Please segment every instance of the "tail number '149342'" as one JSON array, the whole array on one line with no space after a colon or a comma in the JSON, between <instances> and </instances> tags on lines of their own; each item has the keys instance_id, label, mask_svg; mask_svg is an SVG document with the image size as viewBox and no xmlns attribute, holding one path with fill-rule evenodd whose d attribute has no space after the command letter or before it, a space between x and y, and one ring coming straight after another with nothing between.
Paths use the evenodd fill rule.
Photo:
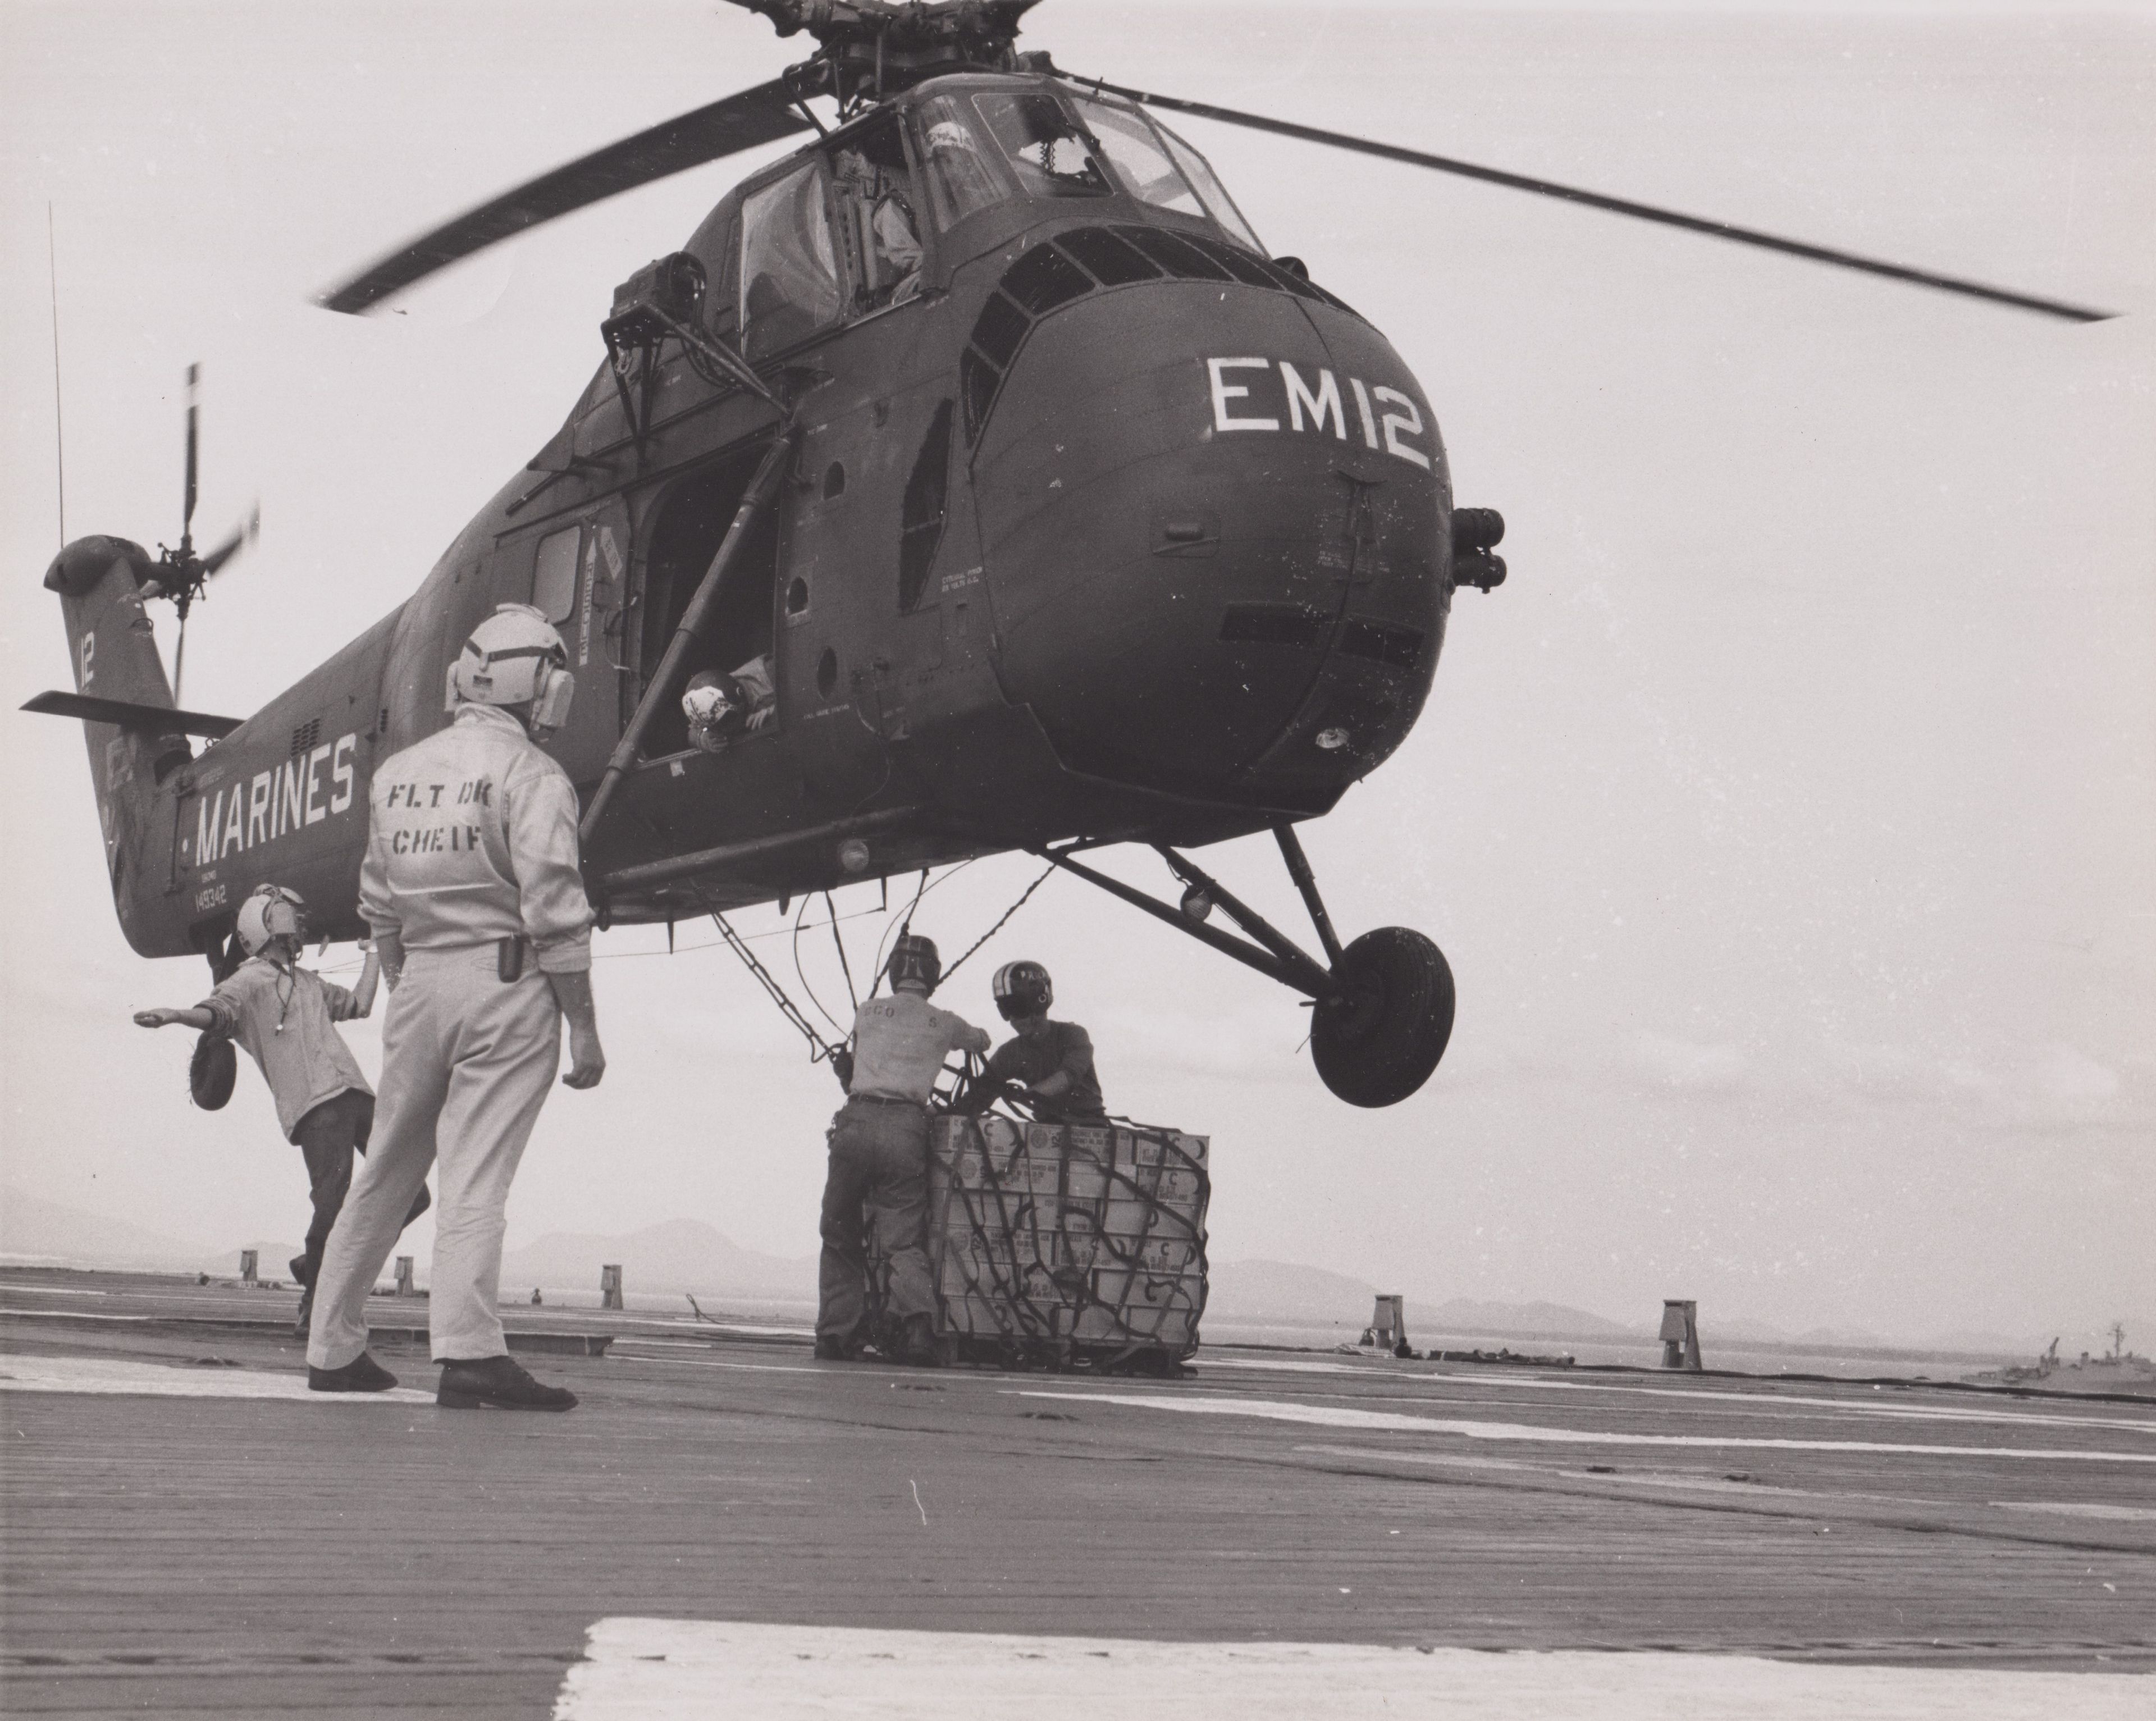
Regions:
<instances>
[{"instance_id":1,"label":"tail number '149342'","mask_svg":"<svg viewBox=\"0 0 2156 1721\"><path fill-rule=\"evenodd\" d=\"M1331 431L1337 440L1349 440L1348 414L1338 378L1330 369L1318 368L1314 383L1289 362L1251 357L1207 358L1214 432ZM1407 440L1426 432L1419 408L1400 390L1349 378L1347 382L1364 444L1428 470L1433 466L1429 453Z\"/></svg>"}]
</instances>

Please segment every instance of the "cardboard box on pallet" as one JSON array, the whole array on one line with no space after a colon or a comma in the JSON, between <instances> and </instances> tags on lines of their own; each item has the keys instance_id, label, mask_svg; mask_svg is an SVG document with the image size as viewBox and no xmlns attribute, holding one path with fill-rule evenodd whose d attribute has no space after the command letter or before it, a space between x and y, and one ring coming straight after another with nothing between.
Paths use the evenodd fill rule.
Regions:
<instances>
[{"instance_id":1,"label":"cardboard box on pallet","mask_svg":"<svg viewBox=\"0 0 2156 1721\"><path fill-rule=\"evenodd\" d=\"M1004 1354L1014 1347L1050 1360L1108 1362L1141 1354L1175 1360L1195 1349L1205 1297L1204 1215L1209 1194L1207 1139L1175 1131L1050 1126L944 1117L932 1129L928 1248L938 1297L938 1332L963 1351L969 1344Z\"/></svg>"}]
</instances>

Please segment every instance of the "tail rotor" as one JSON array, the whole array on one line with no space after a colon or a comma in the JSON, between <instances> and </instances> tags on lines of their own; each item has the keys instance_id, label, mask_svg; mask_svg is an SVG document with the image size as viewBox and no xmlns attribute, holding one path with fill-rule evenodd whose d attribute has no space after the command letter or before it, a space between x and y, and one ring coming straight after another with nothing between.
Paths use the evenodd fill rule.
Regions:
<instances>
[{"instance_id":1,"label":"tail rotor","mask_svg":"<svg viewBox=\"0 0 2156 1721\"><path fill-rule=\"evenodd\" d=\"M191 528L198 492L199 398L200 364L187 367L182 521L182 530L176 548L161 544L152 577L141 588L143 598L162 597L173 603L178 622L172 692L176 705L182 695L187 624L193 603L203 595L207 582L258 539L260 524L260 506L255 502L245 521L205 556L196 553Z\"/></svg>"}]
</instances>

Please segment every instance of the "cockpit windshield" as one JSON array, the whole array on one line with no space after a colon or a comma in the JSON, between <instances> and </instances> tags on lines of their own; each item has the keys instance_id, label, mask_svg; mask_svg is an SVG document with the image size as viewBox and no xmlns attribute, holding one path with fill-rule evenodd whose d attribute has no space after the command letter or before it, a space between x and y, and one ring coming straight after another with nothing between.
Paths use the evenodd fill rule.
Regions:
<instances>
[{"instance_id":1,"label":"cockpit windshield","mask_svg":"<svg viewBox=\"0 0 2156 1721\"><path fill-rule=\"evenodd\" d=\"M985 92L973 97L975 107L997 141L1028 195L1041 198L1088 198L1110 195L1112 189L1084 136L1054 97L1045 93Z\"/></svg>"},{"instance_id":2,"label":"cockpit windshield","mask_svg":"<svg viewBox=\"0 0 2156 1721\"><path fill-rule=\"evenodd\" d=\"M1063 199L1107 197L1119 189L1150 206L1214 221L1238 243L1263 255L1260 241L1203 157L1180 138L1136 109L1073 94L1070 108L1048 91L994 91L930 96L918 109L919 135L931 202L942 229L1010 196L1005 174L1015 177L1019 192L1030 198Z\"/></svg>"},{"instance_id":3,"label":"cockpit windshield","mask_svg":"<svg viewBox=\"0 0 2156 1721\"><path fill-rule=\"evenodd\" d=\"M922 102L919 116L923 160L939 226L946 232L973 213L1003 200L1006 195L986 144L961 98L942 95Z\"/></svg>"},{"instance_id":4,"label":"cockpit windshield","mask_svg":"<svg viewBox=\"0 0 2156 1721\"><path fill-rule=\"evenodd\" d=\"M1137 113L1081 97L1075 102L1081 116L1099 141L1117 177L1132 195L1147 203L1193 215L1204 215L1204 208L1146 121Z\"/></svg>"},{"instance_id":5,"label":"cockpit windshield","mask_svg":"<svg viewBox=\"0 0 2156 1721\"><path fill-rule=\"evenodd\" d=\"M1204 157L1165 126L1156 126L1186 179L1195 188L1209 213L1229 235L1260 255L1266 254L1261 244Z\"/></svg>"}]
</instances>

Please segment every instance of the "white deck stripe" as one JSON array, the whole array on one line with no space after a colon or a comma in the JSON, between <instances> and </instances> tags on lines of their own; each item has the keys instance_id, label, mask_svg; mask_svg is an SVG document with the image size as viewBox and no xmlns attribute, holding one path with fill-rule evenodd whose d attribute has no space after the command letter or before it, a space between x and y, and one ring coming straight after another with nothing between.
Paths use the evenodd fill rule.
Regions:
<instances>
[{"instance_id":1,"label":"white deck stripe","mask_svg":"<svg viewBox=\"0 0 2156 1721\"><path fill-rule=\"evenodd\" d=\"M585 1660L568 1670L554 1708L554 1721L677 1721L683 1717L754 1717L758 1721L971 1721L973 1717L1023 1716L1032 1721L1170 1715L1180 1721L1306 1721L1316 1716L1378 1714L1425 1721L2013 1721L2052 1714L2087 1721L2148 1721L2150 1683L2129 1675L1817 1665L1731 1656L1582 1652L1493 1652L1339 1644L1202 1643L747 1625L721 1621L607 1618L590 1628Z\"/></svg>"},{"instance_id":2,"label":"white deck stripe","mask_svg":"<svg viewBox=\"0 0 2156 1721\"><path fill-rule=\"evenodd\" d=\"M1716 1389L1635 1385L1614 1380L1560 1380L1524 1375L1502 1377L1434 1370L1420 1371L1324 1363L1264 1362L1204 1357L1202 1366L1280 1372L1336 1373L1402 1383L1471 1384L1485 1391L1507 1387L1544 1390L1616 1393L1770 1406L1813 1406L1848 1414L1954 1420L1993 1420L2082 1427L2107 1427L2156 1436L2156 1422L2097 1415L2075 1415L2052 1411L1983 1408L1967 1404L1921 1404L1902 1399L1873 1400L1751 1390L1742 1387ZM1851 1391L1868 1383L1851 1382Z\"/></svg>"},{"instance_id":3,"label":"white deck stripe","mask_svg":"<svg viewBox=\"0 0 2156 1721\"><path fill-rule=\"evenodd\" d=\"M1739 1394L1700 1393L1691 1396L1721 1403L1730 1413L1754 1418L1784 1412L1795 1420L1815 1422L1845 1418L2006 1424L2016 1426L2044 1426L2113 1431L2156 1436L2156 1423L2092 1416L2055 1415L2040 1411L1970 1410L1948 1405L1932 1406ZM1469 1403L1522 1407L1524 1400L1496 1396L1392 1393L1348 1395L1310 1389L1311 1395L1357 1404L1401 1404L1445 1406ZM1295 1390L1283 1384L1274 1390Z\"/></svg>"},{"instance_id":4,"label":"white deck stripe","mask_svg":"<svg viewBox=\"0 0 2156 1721\"><path fill-rule=\"evenodd\" d=\"M434 1405L434 1393L401 1388L382 1393L320 1393L309 1390L303 1373L275 1373L221 1366L176 1366L91 1358L0 1355L0 1391L115 1395L282 1400L319 1405L355 1404Z\"/></svg>"},{"instance_id":5,"label":"white deck stripe","mask_svg":"<svg viewBox=\"0 0 2156 1721\"><path fill-rule=\"evenodd\" d=\"M2104 1520L2128 1522L2156 1522L2156 1508L2143 1508L2099 1503L1998 1501L1990 1503L1994 1507L2006 1510L2051 1513Z\"/></svg>"},{"instance_id":6,"label":"white deck stripe","mask_svg":"<svg viewBox=\"0 0 2156 1721\"><path fill-rule=\"evenodd\" d=\"M1022 1390L1013 1395L1113 1405L1192 1414L1240 1416L1304 1425L1401 1432L1451 1434L1473 1440L1583 1445L1761 1449L1986 1458L2156 1464L2156 1453L1962 1446L1736 1436L1674 1436L1558 1428L1479 1420L1442 1419L1277 1401L1035 1390Z\"/></svg>"}]
</instances>

